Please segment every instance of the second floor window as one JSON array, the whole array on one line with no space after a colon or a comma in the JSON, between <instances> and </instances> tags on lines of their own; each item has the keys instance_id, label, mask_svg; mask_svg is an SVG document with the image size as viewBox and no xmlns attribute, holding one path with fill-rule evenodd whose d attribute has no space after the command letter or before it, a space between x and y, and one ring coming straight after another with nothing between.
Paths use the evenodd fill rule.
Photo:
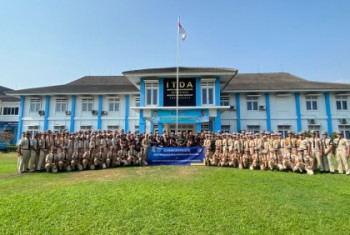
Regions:
<instances>
[{"instance_id":1,"label":"second floor window","mask_svg":"<svg viewBox=\"0 0 350 235\"><path fill-rule=\"evenodd\" d=\"M317 96L307 96L306 99L306 109L309 110L317 110Z\"/></svg>"},{"instance_id":2,"label":"second floor window","mask_svg":"<svg viewBox=\"0 0 350 235\"><path fill-rule=\"evenodd\" d=\"M223 106L229 106L230 104L229 100L229 96L221 96L220 101L220 105Z\"/></svg>"},{"instance_id":3,"label":"second floor window","mask_svg":"<svg viewBox=\"0 0 350 235\"><path fill-rule=\"evenodd\" d=\"M30 112L37 112L41 110L41 99L30 99Z\"/></svg>"},{"instance_id":4,"label":"second floor window","mask_svg":"<svg viewBox=\"0 0 350 235\"><path fill-rule=\"evenodd\" d=\"M254 110L258 110L258 97L246 97L247 105L247 110L251 111Z\"/></svg>"},{"instance_id":5,"label":"second floor window","mask_svg":"<svg viewBox=\"0 0 350 235\"><path fill-rule=\"evenodd\" d=\"M146 105L151 106L157 106L158 104L158 83L154 82L146 82L145 85L146 92L145 93Z\"/></svg>"},{"instance_id":6,"label":"second floor window","mask_svg":"<svg viewBox=\"0 0 350 235\"><path fill-rule=\"evenodd\" d=\"M119 97L115 97L113 98L109 98L109 111L115 112L119 111L119 107L120 99Z\"/></svg>"},{"instance_id":7,"label":"second floor window","mask_svg":"<svg viewBox=\"0 0 350 235\"><path fill-rule=\"evenodd\" d=\"M4 107L3 110L2 115L18 115L19 108L17 107Z\"/></svg>"},{"instance_id":8,"label":"second floor window","mask_svg":"<svg viewBox=\"0 0 350 235\"><path fill-rule=\"evenodd\" d=\"M91 98L83 98L82 101L82 110L83 112L92 111L93 105L93 99Z\"/></svg>"},{"instance_id":9,"label":"second floor window","mask_svg":"<svg viewBox=\"0 0 350 235\"><path fill-rule=\"evenodd\" d=\"M135 96L135 106L138 107L140 106L140 96Z\"/></svg>"},{"instance_id":10,"label":"second floor window","mask_svg":"<svg viewBox=\"0 0 350 235\"><path fill-rule=\"evenodd\" d=\"M60 99L56 99L56 112L65 112L67 109L67 99L63 98L58 98Z\"/></svg>"},{"instance_id":11,"label":"second floor window","mask_svg":"<svg viewBox=\"0 0 350 235\"><path fill-rule=\"evenodd\" d=\"M214 105L214 91L215 85L214 81L202 81L201 83L202 101L202 105Z\"/></svg>"},{"instance_id":12,"label":"second floor window","mask_svg":"<svg viewBox=\"0 0 350 235\"><path fill-rule=\"evenodd\" d=\"M347 96L337 96L336 99L336 106L337 110L345 110L349 109L347 107Z\"/></svg>"}]
</instances>

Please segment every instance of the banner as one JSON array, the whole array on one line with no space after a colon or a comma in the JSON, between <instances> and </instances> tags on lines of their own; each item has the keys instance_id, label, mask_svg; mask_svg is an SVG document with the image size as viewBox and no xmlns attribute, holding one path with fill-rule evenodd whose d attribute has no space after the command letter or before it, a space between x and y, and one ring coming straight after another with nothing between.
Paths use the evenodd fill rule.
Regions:
<instances>
[{"instance_id":1,"label":"banner","mask_svg":"<svg viewBox=\"0 0 350 235\"><path fill-rule=\"evenodd\" d=\"M179 110L178 113L178 123L189 124L202 123L209 122L209 111L208 109L204 110ZM153 110L151 114L151 120L153 124L157 124L161 123L164 124L168 124L168 123L172 124L176 122L176 110Z\"/></svg>"},{"instance_id":2,"label":"banner","mask_svg":"<svg viewBox=\"0 0 350 235\"><path fill-rule=\"evenodd\" d=\"M204 163L205 153L205 147L150 147L148 150L148 164L151 165L201 165Z\"/></svg>"}]
</instances>

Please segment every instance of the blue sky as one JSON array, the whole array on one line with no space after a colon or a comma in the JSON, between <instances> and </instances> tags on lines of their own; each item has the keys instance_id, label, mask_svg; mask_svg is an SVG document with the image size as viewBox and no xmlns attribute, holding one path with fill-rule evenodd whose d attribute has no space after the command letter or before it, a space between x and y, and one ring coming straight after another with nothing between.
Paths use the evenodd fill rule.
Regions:
<instances>
[{"instance_id":1,"label":"blue sky","mask_svg":"<svg viewBox=\"0 0 350 235\"><path fill-rule=\"evenodd\" d=\"M181 15L181 22L187 33L187 39L180 44L180 66L208 66L237 68L241 73L270 72L288 72L310 80L341 82L350 82L350 1L346 0L329 1L319 0L297 0L291 1L273 0L225 0L208 1L190 0L186 1L144 0L135 1L119 0L83 0L41 0L20 1L14 0L0 0L0 85L16 89L62 84L66 83L88 74L95 75L120 75L122 71L154 67L176 66L176 48L177 18Z\"/></svg>"}]
</instances>

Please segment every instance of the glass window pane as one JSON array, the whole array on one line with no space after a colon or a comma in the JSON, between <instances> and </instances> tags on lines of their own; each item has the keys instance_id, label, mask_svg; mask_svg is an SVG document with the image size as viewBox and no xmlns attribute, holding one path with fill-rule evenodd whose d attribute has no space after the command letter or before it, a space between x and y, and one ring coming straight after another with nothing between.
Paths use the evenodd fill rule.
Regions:
<instances>
[{"instance_id":1,"label":"glass window pane","mask_svg":"<svg viewBox=\"0 0 350 235\"><path fill-rule=\"evenodd\" d=\"M157 97L158 93L158 89L153 89L153 105L157 105L158 101L157 103L158 99L158 95Z\"/></svg>"},{"instance_id":2,"label":"glass window pane","mask_svg":"<svg viewBox=\"0 0 350 235\"><path fill-rule=\"evenodd\" d=\"M115 103L115 111L119 111L119 103Z\"/></svg>"},{"instance_id":3,"label":"glass window pane","mask_svg":"<svg viewBox=\"0 0 350 235\"><path fill-rule=\"evenodd\" d=\"M310 101L307 101L306 104L306 108L307 110L311 110L311 105Z\"/></svg>"},{"instance_id":4,"label":"glass window pane","mask_svg":"<svg viewBox=\"0 0 350 235\"><path fill-rule=\"evenodd\" d=\"M113 107L114 109L113 103L109 103L109 111L113 111Z\"/></svg>"},{"instance_id":5,"label":"glass window pane","mask_svg":"<svg viewBox=\"0 0 350 235\"><path fill-rule=\"evenodd\" d=\"M89 103L88 106L88 111L92 111L92 103Z\"/></svg>"},{"instance_id":6,"label":"glass window pane","mask_svg":"<svg viewBox=\"0 0 350 235\"><path fill-rule=\"evenodd\" d=\"M88 104L84 103L82 105L82 111L87 111L87 105Z\"/></svg>"},{"instance_id":7,"label":"glass window pane","mask_svg":"<svg viewBox=\"0 0 350 235\"><path fill-rule=\"evenodd\" d=\"M61 109L62 112L66 111L66 103L63 103Z\"/></svg>"},{"instance_id":8,"label":"glass window pane","mask_svg":"<svg viewBox=\"0 0 350 235\"><path fill-rule=\"evenodd\" d=\"M208 90L209 94L209 99L208 104L214 104L214 102L213 98L214 100L213 95L213 88L209 88Z\"/></svg>"},{"instance_id":9,"label":"glass window pane","mask_svg":"<svg viewBox=\"0 0 350 235\"><path fill-rule=\"evenodd\" d=\"M343 102L343 110L347 110L347 101L343 101L342 104Z\"/></svg>"},{"instance_id":10,"label":"glass window pane","mask_svg":"<svg viewBox=\"0 0 350 235\"><path fill-rule=\"evenodd\" d=\"M313 110L317 110L317 101L313 101Z\"/></svg>"},{"instance_id":11,"label":"glass window pane","mask_svg":"<svg viewBox=\"0 0 350 235\"><path fill-rule=\"evenodd\" d=\"M251 102L247 102L247 110L252 110L252 103Z\"/></svg>"},{"instance_id":12,"label":"glass window pane","mask_svg":"<svg viewBox=\"0 0 350 235\"><path fill-rule=\"evenodd\" d=\"M258 103L257 102L253 102L253 110L258 110Z\"/></svg>"},{"instance_id":13,"label":"glass window pane","mask_svg":"<svg viewBox=\"0 0 350 235\"><path fill-rule=\"evenodd\" d=\"M336 101L336 104L337 110L341 110L341 101Z\"/></svg>"},{"instance_id":14,"label":"glass window pane","mask_svg":"<svg viewBox=\"0 0 350 235\"><path fill-rule=\"evenodd\" d=\"M60 110L60 104L58 103L56 103L56 112L59 112Z\"/></svg>"},{"instance_id":15,"label":"glass window pane","mask_svg":"<svg viewBox=\"0 0 350 235\"><path fill-rule=\"evenodd\" d=\"M202 89L202 104L207 104L207 90L206 89Z\"/></svg>"},{"instance_id":16,"label":"glass window pane","mask_svg":"<svg viewBox=\"0 0 350 235\"><path fill-rule=\"evenodd\" d=\"M151 105L151 89L147 89L146 93L147 99L147 105Z\"/></svg>"}]
</instances>

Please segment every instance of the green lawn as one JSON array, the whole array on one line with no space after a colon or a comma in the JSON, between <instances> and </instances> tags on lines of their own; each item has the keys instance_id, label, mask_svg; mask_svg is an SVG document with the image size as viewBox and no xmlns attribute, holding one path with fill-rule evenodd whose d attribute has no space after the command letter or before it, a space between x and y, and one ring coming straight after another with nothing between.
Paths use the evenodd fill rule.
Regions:
<instances>
[{"instance_id":1,"label":"green lawn","mask_svg":"<svg viewBox=\"0 0 350 235\"><path fill-rule=\"evenodd\" d=\"M107 170L76 172L55 174L41 173L17 175L15 154L0 154L0 234L16 233L45 234L69 233L73 234L138 233L156 234L173 233L181 234L188 233L195 234L218 233L222 234L243 233L295 233L350 234L350 177L343 175L318 175L312 176L281 172L240 170L236 169L198 166L186 167L176 166L136 167L109 169Z\"/></svg>"}]
</instances>

